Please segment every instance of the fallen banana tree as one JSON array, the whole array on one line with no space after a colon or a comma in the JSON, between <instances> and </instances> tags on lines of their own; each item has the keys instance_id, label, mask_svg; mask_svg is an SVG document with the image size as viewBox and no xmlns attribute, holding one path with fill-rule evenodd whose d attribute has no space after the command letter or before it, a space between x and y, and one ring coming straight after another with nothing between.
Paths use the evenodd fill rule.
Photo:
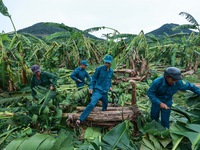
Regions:
<instances>
[{"instance_id":1,"label":"fallen banana tree","mask_svg":"<svg viewBox=\"0 0 200 150\"><path fill-rule=\"evenodd\" d=\"M133 118L137 118L137 117L140 113L137 107L132 106L130 107L108 107L107 111L102 111L101 109L103 108L99 107L94 108L94 109L87 118L85 123L89 126L102 126L109 127L114 126L124 121L125 120L138 121ZM68 125L70 123L69 121L73 122L77 120L80 116L85 107L76 107L78 108L74 111L78 111L75 113L63 113L62 117L67 118L68 118L67 121Z\"/></svg>"}]
</instances>

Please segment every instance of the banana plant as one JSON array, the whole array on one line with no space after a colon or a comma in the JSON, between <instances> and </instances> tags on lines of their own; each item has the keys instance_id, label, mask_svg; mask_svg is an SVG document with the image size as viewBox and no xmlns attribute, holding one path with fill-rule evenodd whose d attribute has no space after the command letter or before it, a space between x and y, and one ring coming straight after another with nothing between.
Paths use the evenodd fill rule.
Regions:
<instances>
[{"instance_id":1,"label":"banana plant","mask_svg":"<svg viewBox=\"0 0 200 150\"><path fill-rule=\"evenodd\" d=\"M190 23L192 24L187 24L181 25L176 28L175 27L175 31L177 29L185 28L190 29L194 29L198 30L199 33L200 29L198 21L190 14L186 12L180 12L179 15L184 16L185 16L186 20Z\"/></svg>"},{"instance_id":2,"label":"banana plant","mask_svg":"<svg viewBox=\"0 0 200 150\"><path fill-rule=\"evenodd\" d=\"M7 150L15 150L32 149L30 150L45 149L51 150L58 149L66 149L66 148L70 150L74 150L76 141L72 134L69 132L64 131L66 130L61 130L58 135L59 136L55 137L52 135L44 134L40 134L38 133L32 136L33 137L25 138L21 138L17 140L13 140L10 144L9 143L6 147ZM34 141L36 142L31 142Z\"/></svg>"},{"instance_id":3,"label":"banana plant","mask_svg":"<svg viewBox=\"0 0 200 150\"><path fill-rule=\"evenodd\" d=\"M0 34L0 48L1 52L0 57L0 66L1 72L0 70L1 74L1 79L0 79L1 81L0 88L5 89L8 80L6 79L8 75L7 76L7 71L6 67L7 67L6 63L7 55L5 51L4 45L3 44L3 40L6 40L3 38L7 37L8 38L6 34L2 35L4 34Z\"/></svg>"}]
</instances>

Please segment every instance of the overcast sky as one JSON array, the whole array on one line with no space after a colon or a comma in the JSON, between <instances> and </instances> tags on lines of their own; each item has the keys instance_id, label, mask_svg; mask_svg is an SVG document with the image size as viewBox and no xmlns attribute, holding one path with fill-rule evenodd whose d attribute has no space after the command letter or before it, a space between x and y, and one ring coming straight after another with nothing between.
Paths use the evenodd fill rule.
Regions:
<instances>
[{"instance_id":1,"label":"overcast sky","mask_svg":"<svg viewBox=\"0 0 200 150\"><path fill-rule=\"evenodd\" d=\"M187 12L191 14L196 20L200 22L200 0L3 0L4 4L7 6L8 10L11 15L17 30L27 27L39 22L49 22L64 23L65 25L75 27L84 30L92 27L105 26L117 29L121 33L127 33L138 34L142 29L146 33L151 31L157 28L166 23L174 23L181 24L188 23L185 18L179 15L180 12ZM4 16L0 13L0 32L3 31L8 32L13 30L13 28L9 18Z\"/></svg>"}]
</instances>

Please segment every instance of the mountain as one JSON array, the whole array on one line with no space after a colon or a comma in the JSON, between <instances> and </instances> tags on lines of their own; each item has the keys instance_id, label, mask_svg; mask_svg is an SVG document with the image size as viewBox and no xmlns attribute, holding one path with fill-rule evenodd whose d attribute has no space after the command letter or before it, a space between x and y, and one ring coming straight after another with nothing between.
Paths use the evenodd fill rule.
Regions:
<instances>
[{"instance_id":1,"label":"mountain","mask_svg":"<svg viewBox=\"0 0 200 150\"><path fill-rule=\"evenodd\" d=\"M88 37L94 39L102 40L102 39L88 33L84 33L83 31L76 28L67 26L63 24L56 23L44 22L40 22L42 23L38 23L26 28L19 30L18 29L18 33L24 34L22 33L28 33L40 38L43 38L44 36L48 36L55 33L60 32L66 32L70 33L75 32L82 32ZM190 34L194 31L187 29L180 29L174 30L172 29L179 26L178 24L168 23L170 24L165 24L161 26L161 27L150 32L145 35L147 35L152 34L157 37L160 37L165 36L165 33L169 35L171 35L179 33L185 33Z\"/></svg>"},{"instance_id":2,"label":"mountain","mask_svg":"<svg viewBox=\"0 0 200 150\"><path fill-rule=\"evenodd\" d=\"M37 37L42 38L45 36L48 36L55 33L60 32L70 32L68 33L77 32L83 32L83 31L76 28L67 26L63 24L47 22L40 22L42 23L38 23L26 28L18 30L17 32L21 34L26 33L31 34ZM84 33L85 35L86 36L93 39L98 39L103 40L95 36L88 33Z\"/></svg>"},{"instance_id":3,"label":"mountain","mask_svg":"<svg viewBox=\"0 0 200 150\"><path fill-rule=\"evenodd\" d=\"M165 33L169 35L171 35L181 33L191 34L193 31L188 29L181 29L173 30L173 28L175 28L179 26L179 24L175 24L171 23L169 24L165 24L161 26L161 27L146 34L146 35L151 34L152 34L157 37L164 36L165 34Z\"/></svg>"}]
</instances>

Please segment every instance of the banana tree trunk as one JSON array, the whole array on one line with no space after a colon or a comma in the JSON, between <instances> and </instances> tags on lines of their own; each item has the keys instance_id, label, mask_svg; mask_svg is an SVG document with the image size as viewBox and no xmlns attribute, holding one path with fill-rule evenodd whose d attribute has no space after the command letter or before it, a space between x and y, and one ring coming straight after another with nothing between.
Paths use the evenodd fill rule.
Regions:
<instances>
[{"instance_id":1,"label":"banana tree trunk","mask_svg":"<svg viewBox=\"0 0 200 150\"><path fill-rule=\"evenodd\" d=\"M102 111L102 107L95 107L88 117L87 118L85 122L85 124L89 125L90 126L96 125L99 126L105 126L109 127L110 126L114 126L119 123L127 119L131 120L139 115L140 115L140 113L137 107L108 107L107 111ZM86 107L77 107L76 111L78 112L74 113L63 113L62 116L64 118L68 118L67 121L71 120L76 121L80 116L82 112L85 108Z\"/></svg>"},{"instance_id":2,"label":"banana tree trunk","mask_svg":"<svg viewBox=\"0 0 200 150\"><path fill-rule=\"evenodd\" d=\"M193 69L196 74L196 72L198 68L199 63L198 59L199 61L199 56L200 55L196 54L195 59L195 61Z\"/></svg>"}]
</instances>

